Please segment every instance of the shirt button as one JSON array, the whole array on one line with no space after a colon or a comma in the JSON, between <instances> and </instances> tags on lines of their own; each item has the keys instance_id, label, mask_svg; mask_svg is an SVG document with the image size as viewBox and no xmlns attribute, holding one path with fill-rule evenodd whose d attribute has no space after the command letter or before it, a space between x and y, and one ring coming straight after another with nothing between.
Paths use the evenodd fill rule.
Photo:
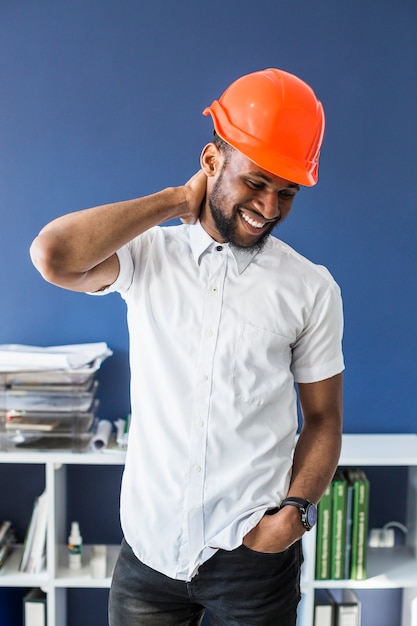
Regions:
<instances>
[{"instance_id":1,"label":"shirt button","mask_svg":"<svg viewBox=\"0 0 417 626\"><path fill-rule=\"evenodd\" d=\"M213 336L213 331L211 330L207 330L205 334L207 335L205 336L209 338Z\"/></svg>"},{"instance_id":2,"label":"shirt button","mask_svg":"<svg viewBox=\"0 0 417 626\"><path fill-rule=\"evenodd\" d=\"M204 424L204 421L200 421L198 424L199 427L202 428L203 428Z\"/></svg>"},{"instance_id":3,"label":"shirt button","mask_svg":"<svg viewBox=\"0 0 417 626\"><path fill-rule=\"evenodd\" d=\"M195 465L194 467L194 471L197 473L200 473L201 471L201 467L199 465Z\"/></svg>"},{"instance_id":4,"label":"shirt button","mask_svg":"<svg viewBox=\"0 0 417 626\"><path fill-rule=\"evenodd\" d=\"M223 246L219 245L216 247L216 250L220 252L221 251L223 250Z\"/></svg>"},{"instance_id":5,"label":"shirt button","mask_svg":"<svg viewBox=\"0 0 417 626\"><path fill-rule=\"evenodd\" d=\"M217 291L217 287L213 287L212 290L213 293L216 293Z\"/></svg>"},{"instance_id":6,"label":"shirt button","mask_svg":"<svg viewBox=\"0 0 417 626\"><path fill-rule=\"evenodd\" d=\"M208 380L208 376L206 375L204 375L202 379L204 381L202 382L207 382Z\"/></svg>"}]
</instances>

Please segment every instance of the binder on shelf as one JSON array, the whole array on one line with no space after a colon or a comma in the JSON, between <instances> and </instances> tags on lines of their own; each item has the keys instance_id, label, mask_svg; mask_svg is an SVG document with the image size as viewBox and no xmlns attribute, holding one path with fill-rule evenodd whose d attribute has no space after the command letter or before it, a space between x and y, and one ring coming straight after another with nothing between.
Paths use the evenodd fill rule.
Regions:
<instances>
[{"instance_id":1,"label":"binder on shelf","mask_svg":"<svg viewBox=\"0 0 417 626\"><path fill-rule=\"evenodd\" d=\"M350 476L351 471L349 467L345 472L347 483L346 506L346 518L345 541L345 559L343 577L345 579L350 579L351 565L352 537L353 515L353 494L354 486Z\"/></svg>"},{"instance_id":2,"label":"binder on shelf","mask_svg":"<svg viewBox=\"0 0 417 626\"><path fill-rule=\"evenodd\" d=\"M2 567L16 542L16 538L14 529L10 520L7 520L2 522L0 526L0 568Z\"/></svg>"},{"instance_id":3,"label":"binder on shelf","mask_svg":"<svg viewBox=\"0 0 417 626\"><path fill-rule=\"evenodd\" d=\"M352 520L352 544L350 574L350 578L354 580L364 580L366 576L367 541L368 527L369 499L369 482L365 474L362 470L356 469L351 478L353 485Z\"/></svg>"},{"instance_id":4,"label":"binder on shelf","mask_svg":"<svg viewBox=\"0 0 417 626\"><path fill-rule=\"evenodd\" d=\"M332 594L336 602L336 622L337 626L361 626L361 603L356 593L351 589L345 588L347 589L338 589L332 590Z\"/></svg>"},{"instance_id":5,"label":"binder on shelf","mask_svg":"<svg viewBox=\"0 0 417 626\"><path fill-rule=\"evenodd\" d=\"M316 591L314 609L314 626L336 626L336 601L328 589L317 589Z\"/></svg>"},{"instance_id":6,"label":"binder on shelf","mask_svg":"<svg viewBox=\"0 0 417 626\"><path fill-rule=\"evenodd\" d=\"M369 506L369 482L364 471L358 468L344 468L338 467L331 484L324 494L318 505L318 518L317 522L315 576L316 580L341 579L366 580L367 543Z\"/></svg>"},{"instance_id":7,"label":"binder on shelf","mask_svg":"<svg viewBox=\"0 0 417 626\"><path fill-rule=\"evenodd\" d=\"M24 614L24 626L46 626L47 623L46 619L46 594L39 589L34 588L23 598Z\"/></svg>"},{"instance_id":8,"label":"binder on shelf","mask_svg":"<svg viewBox=\"0 0 417 626\"><path fill-rule=\"evenodd\" d=\"M342 470L338 467L332 482L332 545L331 576L332 579L343 579L344 575L345 559L346 520L347 488L347 482Z\"/></svg>"},{"instance_id":9,"label":"binder on shelf","mask_svg":"<svg viewBox=\"0 0 417 626\"><path fill-rule=\"evenodd\" d=\"M45 563L46 539L47 517L47 495L45 490L38 498L38 510L34 535L26 571L30 573L37 574L41 571Z\"/></svg>"},{"instance_id":10,"label":"binder on shelf","mask_svg":"<svg viewBox=\"0 0 417 626\"><path fill-rule=\"evenodd\" d=\"M36 525L37 516L38 512L38 498L36 498L33 507L30 521L27 529L22 552L22 557L19 568L20 572L24 572L26 569L33 541Z\"/></svg>"},{"instance_id":11,"label":"binder on shelf","mask_svg":"<svg viewBox=\"0 0 417 626\"><path fill-rule=\"evenodd\" d=\"M6 538L7 534L11 528L12 525L10 520L6 520L1 523L0 528L0 546L4 539Z\"/></svg>"},{"instance_id":12,"label":"binder on shelf","mask_svg":"<svg viewBox=\"0 0 417 626\"><path fill-rule=\"evenodd\" d=\"M318 504L317 536L316 534L316 580L323 580L329 579L331 575L331 536L332 514L332 488L330 483Z\"/></svg>"},{"instance_id":13,"label":"binder on shelf","mask_svg":"<svg viewBox=\"0 0 417 626\"><path fill-rule=\"evenodd\" d=\"M30 523L25 541L21 564L20 565L20 571L35 574L39 573L44 566L45 562L46 537L47 519L47 495L45 490L35 501Z\"/></svg>"}]
</instances>

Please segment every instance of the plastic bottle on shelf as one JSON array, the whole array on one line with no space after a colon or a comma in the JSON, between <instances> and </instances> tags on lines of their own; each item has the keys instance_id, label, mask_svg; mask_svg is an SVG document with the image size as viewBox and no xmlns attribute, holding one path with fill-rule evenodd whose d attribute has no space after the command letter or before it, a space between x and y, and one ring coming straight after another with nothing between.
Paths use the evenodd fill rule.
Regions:
<instances>
[{"instance_id":1,"label":"plastic bottle on shelf","mask_svg":"<svg viewBox=\"0 0 417 626\"><path fill-rule=\"evenodd\" d=\"M79 524L76 520L71 525L71 530L70 534L68 538L68 550L69 568L73 570L82 569L82 537L80 533Z\"/></svg>"}]
</instances>

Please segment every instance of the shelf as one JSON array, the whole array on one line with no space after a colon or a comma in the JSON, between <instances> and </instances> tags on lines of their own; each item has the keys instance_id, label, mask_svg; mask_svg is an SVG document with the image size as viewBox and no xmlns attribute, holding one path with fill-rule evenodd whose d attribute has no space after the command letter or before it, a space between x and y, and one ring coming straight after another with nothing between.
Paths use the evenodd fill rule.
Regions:
<instances>
[{"instance_id":1,"label":"shelf","mask_svg":"<svg viewBox=\"0 0 417 626\"><path fill-rule=\"evenodd\" d=\"M83 547L83 567L79 570L71 570L64 564L67 560L67 550L66 546L59 546L59 562L54 585L55 587L74 588L109 588L111 583L111 577L117 558L120 549L120 545L111 545L107 546L107 577L102 579L97 579L92 577L90 567L91 546L87 545Z\"/></svg>"},{"instance_id":2,"label":"shelf","mask_svg":"<svg viewBox=\"0 0 417 626\"><path fill-rule=\"evenodd\" d=\"M31 574L19 571L19 568L22 556L23 546L19 545L14 547L11 553L0 570L0 587L42 587L48 583L48 574L45 570L38 574Z\"/></svg>"},{"instance_id":3,"label":"shelf","mask_svg":"<svg viewBox=\"0 0 417 626\"><path fill-rule=\"evenodd\" d=\"M83 549L83 556L84 564L81 570L71 570L67 567L63 565L67 558L67 550L66 546L59 546L58 550L59 554L59 563L55 579L49 579L48 574L46 570L36 575L19 571L23 548L22 546L15 547L0 570L0 587L41 587L50 586L60 588L64 587L67 588L73 587L84 588L109 588L111 583L111 576L116 562L120 547L119 545L107 545L107 577L102 579L96 579L91 576L90 566L91 546L87 545Z\"/></svg>"},{"instance_id":4,"label":"shelf","mask_svg":"<svg viewBox=\"0 0 417 626\"><path fill-rule=\"evenodd\" d=\"M314 588L340 588L373 589L417 587L417 563L412 550L405 546L397 546L394 548L368 548L368 575L367 579L363 581L349 580L328 580L314 581Z\"/></svg>"},{"instance_id":5,"label":"shelf","mask_svg":"<svg viewBox=\"0 0 417 626\"><path fill-rule=\"evenodd\" d=\"M56 452L58 451L44 452L28 451L22 452L0 452L0 464L12 463L23 464L48 464L48 463L68 465L124 465L126 454L124 451L101 452L94 453L90 452L80 452L76 453L70 452Z\"/></svg>"},{"instance_id":6,"label":"shelf","mask_svg":"<svg viewBox=\"0 0 417 626\"><path fill-rule=\"evenodd\" d=\"M339 464L340 465L377 466L417 466L417 434L382 434L368 435L348 434L343 436L342 447Z\"/></svg>"}]
</instances>

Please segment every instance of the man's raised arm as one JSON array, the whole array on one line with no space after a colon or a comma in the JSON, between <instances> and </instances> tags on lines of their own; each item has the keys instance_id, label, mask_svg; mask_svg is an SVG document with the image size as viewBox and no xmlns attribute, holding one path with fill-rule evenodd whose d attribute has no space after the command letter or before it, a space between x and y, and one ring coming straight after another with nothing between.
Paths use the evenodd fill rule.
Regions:
<instances>
[{"instance_id":1,"label":"man's raised arm","mask_svg":"<svg viewBox=\"0 0 417 626\"><path fill-rule=\"evenodd\" d=\"M30 252L33 263L45 280L61 287L75 291L90 292L98 291L114 282L119 274L119 266L116 251L137 236L154 226L175 218L181 218L184 222L192 223L197 220L205 194L207 177L200 169L184 186L168 188L154 194L140 198L96 207L68 214L58 218L46 225L32 243Z\"/></svg>"}]
</instances>

